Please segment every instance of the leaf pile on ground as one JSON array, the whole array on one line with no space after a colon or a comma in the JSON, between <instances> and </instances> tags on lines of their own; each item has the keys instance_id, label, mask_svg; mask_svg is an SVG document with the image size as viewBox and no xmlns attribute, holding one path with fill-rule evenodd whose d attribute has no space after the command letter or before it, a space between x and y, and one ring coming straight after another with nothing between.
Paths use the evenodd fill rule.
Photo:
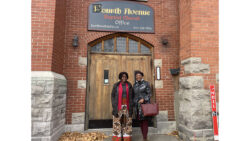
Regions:
<instances>
[{"instance_id":1,"label":"leaf pile on ground","mask_svg":"<svg viewBox=\"0 0 250 141\"><path fill-rule=\"evenodd\" d=\"M172 132L167 135L178 137L176 138L179 138L179 134L178 131L172 131Z\"/></svg>"},{"instance_id":2,"label":"leaf pile on ground","mask_svg":"<svg viewBox=\"0 0 250 141\"><path fill-rule=\"evenodd\" d=\"M58 141L102 141L106 138L107 138L109 137L104 134L105 133L96 132L82 133L74 132L64 132L66 133L62 134Z\"/></svg>"}]
</instances>

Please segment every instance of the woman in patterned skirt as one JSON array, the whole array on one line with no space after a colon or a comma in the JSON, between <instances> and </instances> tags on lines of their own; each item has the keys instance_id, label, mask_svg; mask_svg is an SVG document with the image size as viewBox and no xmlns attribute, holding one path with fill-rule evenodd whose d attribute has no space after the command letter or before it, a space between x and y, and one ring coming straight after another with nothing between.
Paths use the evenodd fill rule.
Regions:
<instances>
[{"instance_id":1,"label":"woman in patterned skirt","mask_svg":"<svg viewBox=\"0 0 250 141\"><path fill-rule=\"evenodd\" d=\"M132 124L133 104L133 92L131 83L130 83L127 81L128 77L128 73L126 72L121 72L119 75L119 77L120 81L114 84L111 95L112 106L113 110L112 112L113 118L113 134L112 141L131 141L132 131Z\"/></svg>"}]
</instances>

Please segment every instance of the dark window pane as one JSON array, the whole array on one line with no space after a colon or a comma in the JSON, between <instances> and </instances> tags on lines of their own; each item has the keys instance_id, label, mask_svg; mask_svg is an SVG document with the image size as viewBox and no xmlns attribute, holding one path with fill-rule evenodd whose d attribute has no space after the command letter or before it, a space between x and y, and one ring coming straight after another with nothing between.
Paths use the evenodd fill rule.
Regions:
<instances>
[{"instance_id":1,"label":"dark window pane","mask_svg":"<svg viewBox=\"0 0 250 141\"><path fill-rule=\"evenodd\" d=\"M141 53L150 54L151 53L149 48L142 44L141 45Z\"/></svg>"},{"instance_id":2,"label":"dark window pane","mask_svg":"<svg viewBox=\"0 0 250 141\"><path fill-rule=\"evenodd\" d=\"M117 52L126 52L126 38L124 37L117 37Z\"/></svg>"},{"instance_id":3,"label":"dark window pane","mask_svg":"<svg viewBox=\"0 0 250 141\"><path fill-rule=\"evenodd\" d=\"M138 53L138 42L134 40L130 39L129 40L129 53Z\"/></svg>"},{"instance_id":4,"label":"dark window pane","mask_svg":"<svg viewBox=\"0 0 250 141\"><path fill-rule=\"evenodd\" d=\"M109 82L109 70L104 70L104 84L108 84Z\"/></svg>"},{"instance_id":5,"label":"dark window pane","mask_svg":"<svg viewBox=\"0 0 250 141\"><path fill-rule=\"evenodd\" d=\"M101 43L99 43L97 44L91 48L91 52L101 52Z\"/></svg>"},{"instance_id":6,"label":"dark window pane","mask_svg":"<svg viewBox=\"0 0 250 141\"><path fill-rule=\"evenodd\" d=\"M104 43L104 52L113 52L114 50L114 40L112 39L107 39L109 40L105 40Z\"/></svg>"}]
</instances>

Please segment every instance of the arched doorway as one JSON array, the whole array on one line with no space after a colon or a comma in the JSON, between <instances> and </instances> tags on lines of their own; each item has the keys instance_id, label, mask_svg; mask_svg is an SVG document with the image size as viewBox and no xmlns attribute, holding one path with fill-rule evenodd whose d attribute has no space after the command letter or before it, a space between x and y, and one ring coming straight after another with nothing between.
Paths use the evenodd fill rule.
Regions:
<instances>
[{"instance_id":1,"label":"arched doorway","mask_svg":"<svg viewBox=\"0 0 250 141\"><path fill-rule=\"evenodd\" d=\"M112 116L111 93L114 83L118 81L118 76L120 72L124 71L128 72L129 77L128 81L133 85L135 81L135 72L139 70L144 73L144 79L148 81L152 84L153 82L153 78L152 55L153 49L152 45L141 39L132 35L123 33L117 33L110 35L106 36L89 43L88 52L88 79L86 107L86 116L85 129L90 128L105 128L112 127Z\"/></svg>"}]
</instances>

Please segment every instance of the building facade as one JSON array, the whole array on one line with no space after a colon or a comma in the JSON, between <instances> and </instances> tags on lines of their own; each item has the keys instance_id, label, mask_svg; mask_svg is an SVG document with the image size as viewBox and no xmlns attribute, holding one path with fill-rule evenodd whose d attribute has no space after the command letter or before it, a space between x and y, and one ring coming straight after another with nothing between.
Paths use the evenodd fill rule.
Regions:
<instances>
[{"instance_id":1,"label":"building facade","mask_svg":"<svg viewBox=\"0 0 250 141\"><path fill-rule=\"evenodd\" d=\"M153 94L152 101L158 103L160 112L152 121L151 133L168 133L174 130L178 130L181 138L185 140L213 140L213 132L209 88L211 84L215 85L218 103L219 78L218 11L218 0L203 1L199 0L163 0L129 1L120 0L110 1L84 0L32 0L32 140L48 140L55 141L65 131L83 131L92 129L109 127L111 119L111 107L110 94L114 83L118 81L118 72L125 71L129 73L129 82L134 83L134 72L139 70L145 73L144 79L150 82ZM131 6L145 7L151 10L153 32L120 29L109 30L90 28L90 19L99 19L91 14L91 10L98 11L98 7L92 5L104 4L115 3L127 3ZM137 11L131 12L134 16L127 17L121 20L119 16L112 16L112 14L119 15L119 10L103 9L99 12L103 12L107 19L114 21L119 25L140 18L149 13Z\"/></svg>"}]
</instances>

